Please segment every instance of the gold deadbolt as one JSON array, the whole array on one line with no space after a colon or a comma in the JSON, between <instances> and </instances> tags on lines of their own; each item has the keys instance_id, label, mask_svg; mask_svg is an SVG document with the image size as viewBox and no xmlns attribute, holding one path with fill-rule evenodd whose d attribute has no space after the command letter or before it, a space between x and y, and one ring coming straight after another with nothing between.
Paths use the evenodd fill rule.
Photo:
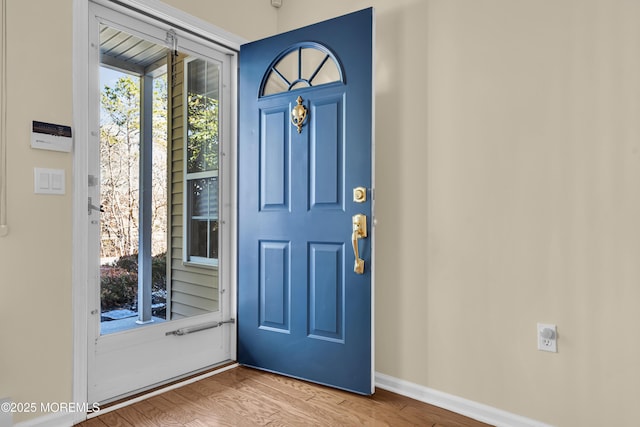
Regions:
<instances>
[{"instance_id":1,"label":"gold deadbolt","mask_svg":"<svg viewBox=\"0 0 640 427\"><path fill-rule=\"evenodd\" d=\"M367 191L365 187L357 187L353 189L353 201L357 203L362 203L366 202L367 198Z\"/></svg>"}]
</instances>

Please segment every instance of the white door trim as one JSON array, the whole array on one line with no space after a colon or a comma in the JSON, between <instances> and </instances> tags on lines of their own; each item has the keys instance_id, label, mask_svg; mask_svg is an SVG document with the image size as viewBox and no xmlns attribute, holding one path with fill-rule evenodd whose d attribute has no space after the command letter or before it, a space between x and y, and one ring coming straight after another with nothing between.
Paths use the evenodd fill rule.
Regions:
<instances>
[{"instance_id":1,"label":"white door trim","mask_svg":"<svg viewBox=\"0 0 640 427\"><path fill-rule=\"evenodd\" d=\"M89 280L86 266L88 262L88 240L86 234L89 219L87 215L88 173L89 106L88 82L89 74L89 0L73 0L73 117L74 139L73 170L73 227L72 294L73 326L73 384L72 397L74 402L87 402L88 394L88 284ZM108 0L94 0L95 3L118 8L128 14L139 12L151 22L156 21L168 22L195 37L203 38L236 51L245 40L222 29L165 4L157 0L119 0L119 6ZM232 237L230 267L228 271L231 294L231 314L235 317L236 295L236 261L235 238ZM231 173L235 182L229 183L232 197L231 203L232 207L231 218L235 218L236 195L235 164ZM231 124L232 133L231 158L235 159L236 124L235 119ZM236 111L237 105L236 81L232 85L232 111ZM86 419L86 414L76 413L74 422L79 422ZM231 350L235 358L235 327L231 340ZM235 236L236 224L230 224L230 236Z\"/></svg>"},{"instance_id":2,"label":"white door trim","mask_svg":"<svg viewBox=\"0 0 640 427\"><path fill-rule=\"evenodd\" d=\"M74 402L86 402L88 394L88 324L87 319L88 303L87 298L88 292L87 285L88 281L86 265L88 261L86 231L88 227L88 217L86 209L88 193L88 166L87 162L88 148L86 143L88 132L88 99L89 27L89 3L85 0L73 0L73 127L75 136L73 158L73 188L72 289L73 335L73 382L72 397ZM76 413L74 423L86 419L86 414Z\"/></svg>"}]
</instances>

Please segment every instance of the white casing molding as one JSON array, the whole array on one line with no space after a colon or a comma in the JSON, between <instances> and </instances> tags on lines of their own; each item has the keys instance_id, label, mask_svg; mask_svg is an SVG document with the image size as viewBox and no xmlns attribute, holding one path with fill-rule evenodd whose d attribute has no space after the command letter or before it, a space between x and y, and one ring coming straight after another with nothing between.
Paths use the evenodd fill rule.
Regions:
<instances>
[{"instance_id":1,"label":"white casing molding","mask_svg":"<svg viewBox=\"0 0 640 427\"><path fill-rule=\"evenodd\" d=\"M424 386L400 379L384 374L376 372L375 381L377 387L386 390L429 404L463 415L467 417L499 427L552 427L554 426L530 419L479 403L456 396L435 390Z\"/></svg>"}]
</instances>

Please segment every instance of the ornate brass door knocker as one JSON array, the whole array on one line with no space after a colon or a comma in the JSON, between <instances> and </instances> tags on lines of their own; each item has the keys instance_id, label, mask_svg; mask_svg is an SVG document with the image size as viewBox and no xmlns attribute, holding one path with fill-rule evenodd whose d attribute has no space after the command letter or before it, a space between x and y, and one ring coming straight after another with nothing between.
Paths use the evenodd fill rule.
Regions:
<instances>
[{"instance_id":1,"label":"ornate brass door knocker","mask_svg":"<svg viewBox=\"0 0 640 427\"><path fill-rule=\"evenodd\" d=\"M308 111L306 107L303 104L302 106L303 100L300 96L297 99L297 105L292 109L291 114L291 121L293 125L297 127L298 133L301 133L303 125L306 120Z\"/></svg>"}]
</instances>

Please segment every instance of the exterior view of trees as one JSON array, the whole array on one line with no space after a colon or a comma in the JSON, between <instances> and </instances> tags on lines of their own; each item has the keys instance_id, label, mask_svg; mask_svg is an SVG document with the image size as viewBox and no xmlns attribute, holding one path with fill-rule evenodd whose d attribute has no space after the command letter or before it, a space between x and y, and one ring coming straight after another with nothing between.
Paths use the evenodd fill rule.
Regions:
<instances>
[{"instance_id":1,"label":"exterior view of trees","mask_svg":"<svg viewBox=\"0 0 640 427\"><path fill-rule=\"evenodd\" d=\"M133 254L138 252L139 176L140 142L140 78L130 75L123 74L113 85L104 85L101 95L100 157L101 166L101 201L104 211L101 215L101 258L115 258ZM167 195L167 83L166 74L154 80L153 125L153 140L152 253L157 254L166 251Z\"/></svg>"},{"instance_id":2,"label":"exterior view of trees","mask_svg":"<svg viewBox=\"0 0 640 427\"><path fill-rule=\"evenodd\" d=\"M103 313L118 309L137 310L138 277L140 156L141 140L141 86L139 77L121 73L115 82L103 86L101 93L100 152L101 190L101 243L100 254L102 261L101 272L101 308ZM152 126L153 130L152 205L152 307L154 316L164 318L166 305L167 198L167 80L165 74L153 80L153 113Z\"/></svg>"},{"instance_id":3,"label":"exterior view of trees","mask_svg":"<svg viewBox=\"0 0 640 427\"><path fill-rule=\"evenodd\" d=\"M189 173L213 170L218 170L218 147L219 143L218 116L218 100L204 94L190 92L188 95L187 106L188 135L187 142L187 167Z\"/></svg>"}]
</instances>

